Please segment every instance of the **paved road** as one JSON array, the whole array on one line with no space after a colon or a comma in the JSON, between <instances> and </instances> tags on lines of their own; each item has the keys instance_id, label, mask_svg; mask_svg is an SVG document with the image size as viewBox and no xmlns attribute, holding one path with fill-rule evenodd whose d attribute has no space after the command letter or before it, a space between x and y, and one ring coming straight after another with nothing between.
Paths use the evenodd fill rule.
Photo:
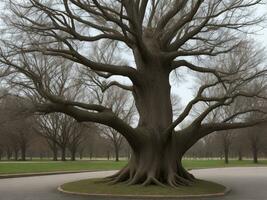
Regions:
<instances>
[{"instance_id":1,"label":"paved road","mask_svg":"<svg viewBox=\"0 0 267 200\"><path fill-rule=\"evenodd\" d=\"M102 177L114 173L112 172L88 172L90 173L55 175L36 177L5 179L0 180L0 200L95 200L95 198L82 197L70 195L66 195L58 192L55 188L63 183L88 178ZM224 198L213 198L220 200L267 200L267 167L263 168L234 168L214 169L196 170L192 172L199 178L218 182L223 184L232 188L232 192ZM210 197L209 200L213 200Z\"/></svg>"}]
</instances>

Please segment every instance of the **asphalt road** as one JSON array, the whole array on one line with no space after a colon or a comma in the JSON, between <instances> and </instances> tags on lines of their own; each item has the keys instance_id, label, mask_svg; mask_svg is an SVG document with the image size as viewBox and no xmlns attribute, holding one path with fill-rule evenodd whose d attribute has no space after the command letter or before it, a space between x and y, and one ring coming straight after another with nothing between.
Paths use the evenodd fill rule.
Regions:
<instances>
[{"instance_id":1,"label":"asphalt road","mask_svg":"<svg viewBox=\"0 0 267 200\"><path fill-rule=\"evenodd\" d=\"M5 179L0 179L0 200L95 200L96 198L83 197L72 195L68 195L58 192L56 188L63 183L83 179L101 177L109 175L115 172L89 172L89 173L54 175L35 177ZM260 168L234 168L212 169L196 170L192 172L199 178L214 181L225 185L231 188L233 190L225 197L215 198L212 199L224 200L267 200L267 167Z\"/></svg>"}]
</instances>

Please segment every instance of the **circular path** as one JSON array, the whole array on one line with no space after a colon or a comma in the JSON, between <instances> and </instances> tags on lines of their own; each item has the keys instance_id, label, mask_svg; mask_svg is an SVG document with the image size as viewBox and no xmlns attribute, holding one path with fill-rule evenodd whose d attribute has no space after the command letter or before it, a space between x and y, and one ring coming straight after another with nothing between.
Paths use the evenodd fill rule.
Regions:
<instances>
[{"instance_id":1,"label":"circular path","mask_svg":"<svg viewBox=\"0 0 267 200\"><path fill-rule=\"evenodd\" d=\"M8 179L0 179L0 200L96 200L96 198L83 197L72 195L63 194L57 191L58 186L66 182L76 181L81 179L102 177L110 175L115 172L110 171L108 172L91 172L75 174L54 175L35 177L16 178ZM225 168L211 169L195 170L191 172L198 178L204 179L220 183L232 189L232 191L227 196L218 198L207 198L210 200L216 199L221 200L267 200L267 167L258 167L254 168ZM100 198L105 200L110 198Z\"/></svg>"}]
</instances>

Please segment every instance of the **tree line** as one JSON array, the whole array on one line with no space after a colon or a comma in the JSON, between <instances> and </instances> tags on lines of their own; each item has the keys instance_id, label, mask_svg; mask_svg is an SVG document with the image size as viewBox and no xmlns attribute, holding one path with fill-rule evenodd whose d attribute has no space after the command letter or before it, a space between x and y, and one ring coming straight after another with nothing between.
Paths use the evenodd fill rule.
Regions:
<instances>
[{"instance_id":1,"label":"tree line","mask_svg":"<svg viewBox=\"0 0 267 200\"><path fill-rule=\"evenodd\" d=\"M81 159L84 157L91 159L98 157L106 159L111 159L112 156L117 162L121 156L126 158L129 157L130 151L129 147L124 139L113 130L103 127L97 126L91 123L79 123L69 116L61 114L37 115L32 115L27 112L27 103L26 99L8 95L1 98L0 108L1 112L0 117L0 160L20 160L24 161L38 157L42 159L46 157L48 159L66 161L68 157L70 160L75 161L77 156Z\"/></svg>"}]
</instances>

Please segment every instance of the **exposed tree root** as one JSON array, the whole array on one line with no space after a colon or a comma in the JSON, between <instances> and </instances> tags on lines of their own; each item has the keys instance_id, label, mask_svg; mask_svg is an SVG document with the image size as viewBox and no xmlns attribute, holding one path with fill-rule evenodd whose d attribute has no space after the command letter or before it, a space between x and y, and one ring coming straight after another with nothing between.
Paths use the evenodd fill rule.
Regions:
<instances>
[{"instance_id":1,"label":"exposed tree root","mask_svg":"<svg viewBox=\"0 0 267 200\"><path fill-rule=\"evenodd\" d=\"M128 185L134 185L139 184L144 186L155 185L162 186L160 187L165 187L170 186L175 188L183 186L191 186L196 181L195 177L184 169L180 167L177 173L171 172L167 173L163 173L168 174L166 178L163 174L158 173L155 173L156 170L146 170L144 169L132 170L128 167L126 167L122 169L122 170L115 174L104 179L104 181L110 184L124 183Z\"/></svg>"}]
</instances>

